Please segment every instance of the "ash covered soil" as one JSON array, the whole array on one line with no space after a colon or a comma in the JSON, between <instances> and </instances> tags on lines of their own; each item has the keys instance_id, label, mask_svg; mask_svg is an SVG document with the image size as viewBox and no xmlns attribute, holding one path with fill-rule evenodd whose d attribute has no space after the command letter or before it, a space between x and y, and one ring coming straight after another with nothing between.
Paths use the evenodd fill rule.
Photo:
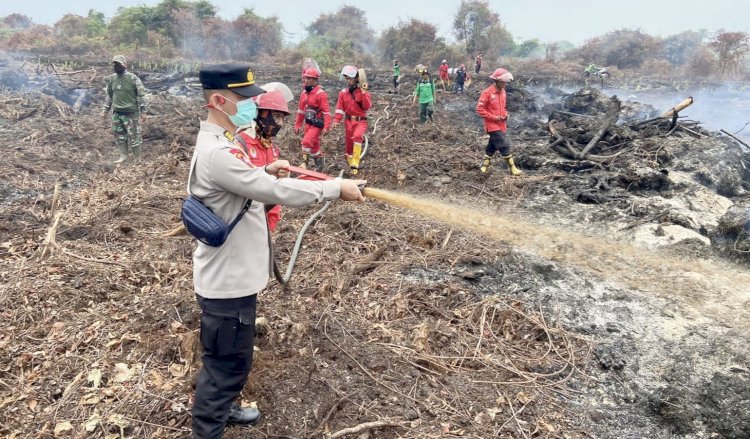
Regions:
<instances>
[{"instance_id":1,"label":"ash covered soil","mask_svg":"<svg viewBox=\"0 0 750 439\"><path fill-rule=\"evenodd\" d=\"M391 93L388 71L370 73L374 105L370 112L369 145L362 169L371 186L434 201L437 210L465 214L467 225L447 224L372 199L359 205L336 203L308 231L291 283L284 289L273 280L259 298L259 331L254 369L243 393L243 403L257 403L265 418L257 427L229 427L225 437L290 438L344 437L344 428L361 427L346 437L375 438L500 437L595 438L750 438L750 365L748 344L750 237L742 229L750 204L750 158L734 140L702 128L699 121L654 119L665 110L613 99L593 87L572 92L524 86L524 72L509 89L510 137L523 178L510 178L501 162L483 177L478 169L486 139L474 109L483 81L474 82L466 95L439 94L434 124L420 125L409 94L416 78L406 75L399 94ZM179 225L179 211L201 110L196 94L184 85L183 75L136 71L150 90L151 115L144 126L144 163L117 167L108 118L100 115L104 69L57 75L39 65L12 63L0 67L7 89L0 94L0 152L4 171L0 177L0 435L4 437L186 437L189 433L193 381L199 364L198 311L192 290L191 254L195 243L189 236L163 236ZM320 206L286 210L274 238L280 265L285 269L299 228ZM345 163L341 130L324 138L328 174L336 175ZM261 82L282 81L297 89L298 68L257 68ZM277 140L284 157L296 165L299 141L287 126ZM479 212L504 224L489 233L475 233L469 222ZM586 154L581 154L614 109L618 117ZM332 102L342 85L328 75L322 80Z\"/></svg>"}]
</instances>

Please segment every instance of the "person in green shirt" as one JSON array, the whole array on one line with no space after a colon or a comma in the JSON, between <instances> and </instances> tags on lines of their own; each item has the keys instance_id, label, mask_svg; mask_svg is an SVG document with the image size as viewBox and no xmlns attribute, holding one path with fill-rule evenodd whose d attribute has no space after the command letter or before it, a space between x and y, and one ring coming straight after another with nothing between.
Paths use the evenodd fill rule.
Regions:
<instances>
[{"instance_id":1,"label":"person in green shirt","mask_svg":"<svg viewBox=\"0 0 750 439\"><path fill-rule=\"evenodd\" d=\"M437 102L434 82L431 78L427 69L423 69L421 75L420 80L416 87L413 100L413 105L419 98L419 111L420 123L424 123L428 120L433 121L434 104Z\"/></svg>"},{"instance_id":2,"label":"person in green shirt","mask_svg":"<svg viewBox=\"0 0 750 439\"><path fill-rule=\"evenodd\" d=\"M400 80L401 70L400 65L397 59L393 59L393 79L394 93L398 93L399 78Z\"/></svg>"},{"instance_id":3,"label":"person in green shirt","mask_svg":"<svg viewBox=\"0 0 750 439\"><path fill-rule=\"evenodd\" d=\"M147 109L145 99L146 90L141 81L137 76L127 70L127 61L124 55L115 55L112 60L114 73L107 78L106 92L107 98L103 112L105 116L112 110L113 133L116 145L119 151L119 157L114 163L118 164L127 161L130 147L135 163L139 163L141 159L141 151L142 139L140 122L145 121Z\"/></svg>"}]
</instances>

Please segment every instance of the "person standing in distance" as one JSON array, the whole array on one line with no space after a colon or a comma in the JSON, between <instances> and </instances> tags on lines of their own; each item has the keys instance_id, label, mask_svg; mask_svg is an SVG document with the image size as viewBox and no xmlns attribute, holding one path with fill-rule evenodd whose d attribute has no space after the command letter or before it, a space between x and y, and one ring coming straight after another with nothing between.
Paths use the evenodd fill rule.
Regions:
<instances>
[{"instance_id":1,"label":"person standing in distance","mask_svg":"<svg viewBox=\"0 0 750 439\"><path fill-rule=\"evenodd\" d=\"M132 152L135 164L141 161L141 154L142 138L140 121L145 122L147 108L145 100L146 91L140 79L134 74L127 70L127 61L124 55L115 55L112 60L114 73L107 78L106 92L107 98L104 108L103 114L108 114L112 109L112 120L115 142L119 152L119 157L114 163L119 164L128 160L130 149Z\"/></svg>"}]
</instances>

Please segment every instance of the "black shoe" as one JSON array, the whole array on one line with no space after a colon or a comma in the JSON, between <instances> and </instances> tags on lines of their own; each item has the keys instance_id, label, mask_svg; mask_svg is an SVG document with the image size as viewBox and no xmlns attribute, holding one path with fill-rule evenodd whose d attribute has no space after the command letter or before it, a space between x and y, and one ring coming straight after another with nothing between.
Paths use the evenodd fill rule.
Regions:
<instances>
[{"instance_id":1,"label":"black shoe","mask_svg":"<svg viewBox=\"0 0 750 439\"><path fill-rule=\"evenodd\" d=\"M313 158L316 172L323 172L324 167L325 165L325 161L323 156L318 156Z\"/></svg>"},{"instance_id":2,"label":"black shoe","mask_svg":"<svg viewBox=\"0 0 750 439\"><path fill-rule=\"evenodd\" d=\"M238 424L247 425L254 424L259 421L261 415L260 411L256 408L250 407L242 408L236 404L232 404L229 414L228 421L226 421L230 424Z\"/></svg>"}]
</instances>

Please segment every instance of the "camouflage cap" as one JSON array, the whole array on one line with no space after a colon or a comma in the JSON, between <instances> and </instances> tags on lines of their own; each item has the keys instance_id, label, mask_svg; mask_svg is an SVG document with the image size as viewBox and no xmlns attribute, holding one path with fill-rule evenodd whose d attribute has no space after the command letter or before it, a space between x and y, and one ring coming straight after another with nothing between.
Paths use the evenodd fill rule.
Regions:
<instances>
[{"instance_id":1,"label":"camouflage cap","mask_svg":"<svg viewBox=\"0 0 750 439\"><path fill-rule=\"evenodd\" d=\"M123 55L117 55L112 58L112 62L115 62L121 64L122 66L126 66L127 65L127 61L125 56Z\"/></svg>"}]
</instances>

